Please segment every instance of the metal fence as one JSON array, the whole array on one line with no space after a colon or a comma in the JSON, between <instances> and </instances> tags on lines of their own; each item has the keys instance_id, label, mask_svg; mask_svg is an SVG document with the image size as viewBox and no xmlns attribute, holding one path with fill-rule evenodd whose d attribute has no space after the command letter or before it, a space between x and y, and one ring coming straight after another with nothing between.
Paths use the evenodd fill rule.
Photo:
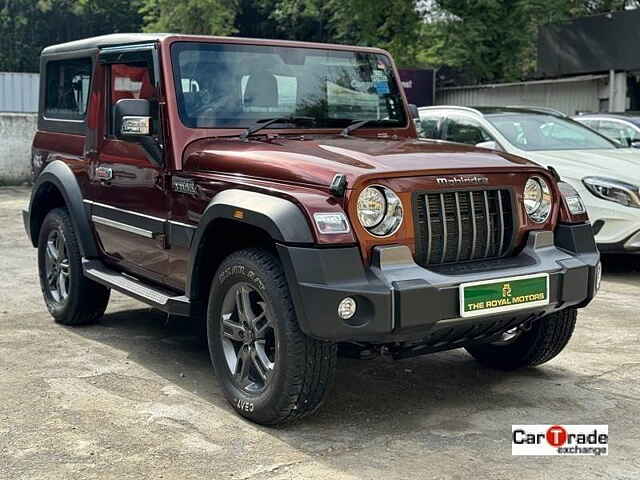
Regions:
<instances>
[{"instance_id":1,"label":"metal fence","mask_svg":"<svg viewBox=\"0 0 640 480\"><path fill-rule=\"evenodd\" d=\"M39 74L27 73L14 73L0 72L0 112L9 112L32 113L38 111L39 86Z\"/></svg>"},{"instance_id":2,"label":"metal fence","mask_svg":"<svg viewBox=\"0 0 640 480\"><path fill-rule=\"evenodd\" d=\"M580 111L587 112L597 112L603 109L602 103L609 94L606 75L592 75L558 79L512 83L457 87L439 89L436 94L436 105L484 106L498 106L519 105L549 107L559 110L569 115L573 115Z\"/></svg>"}]
</instances>

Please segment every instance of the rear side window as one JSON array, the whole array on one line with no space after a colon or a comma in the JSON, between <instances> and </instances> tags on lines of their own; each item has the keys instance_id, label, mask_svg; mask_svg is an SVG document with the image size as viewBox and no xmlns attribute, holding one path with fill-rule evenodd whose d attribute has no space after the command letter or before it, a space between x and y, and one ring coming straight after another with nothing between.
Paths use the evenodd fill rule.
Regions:
<instances>
[{"instance_id":1,"label":"rear side window","mask_svg":"<svg viewBox=\"0 0 640 480\"><path fill-rule=\"evenodd\" d=\"M82 58L47 62L46 69L45 117L52 119L73 120L84 120L86 113L91 81L92 63L90 58Z\"/></svg>"}]
</instances>

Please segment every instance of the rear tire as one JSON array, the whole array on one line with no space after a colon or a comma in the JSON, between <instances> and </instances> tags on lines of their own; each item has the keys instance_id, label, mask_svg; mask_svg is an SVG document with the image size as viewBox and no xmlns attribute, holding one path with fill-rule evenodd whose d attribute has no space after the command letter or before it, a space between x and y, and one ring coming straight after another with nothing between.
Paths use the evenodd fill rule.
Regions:
<instances>
[{"instance_id":1,"label":"rear tire","mask_svg":"<svg viewBox=\"0 0 640 480\"><path fill-rule=\"evenodd\" d=\"M465 348L473 357L481 363L491 367L503 370L509 370L540 365L547 362L559 354L566 346L574 331L577 315L577 310L572 308L554 313L534 322L530 330L522 332L510 341L504 343L498 342L472 346Z\"/></svg>"},{"instance_id":2,"label":"rear tire","mask_svg":"<svg viewBox=\"0 0 640 480\"><path fill-rule=\"evenodd\" d=\"M307 337L299 328L282 267L275 255L267 250L252 248L233 253L223 261L212 282L207 312L207 332L210 355L226 398L239 414L259 424L276 425L292 421L315 412L321 405L334 378L336 362L336 345Z\"/></svg>"},{"instance_id":3,"label":"rear tire","mask_svg":"<svg viewBox=\"0 0 640 480\"><path fill-rule=\"evenodd\" d=\"M109 300L110 293L109 289L85 277L82 270L82 257L77 239L67 209L57 208L50 211L46 216L41 226L38 243L38 262L40 283L46 306L56 322L65 325L80 325L93 323L104 314Z\"/></svg>"}]
</instances>

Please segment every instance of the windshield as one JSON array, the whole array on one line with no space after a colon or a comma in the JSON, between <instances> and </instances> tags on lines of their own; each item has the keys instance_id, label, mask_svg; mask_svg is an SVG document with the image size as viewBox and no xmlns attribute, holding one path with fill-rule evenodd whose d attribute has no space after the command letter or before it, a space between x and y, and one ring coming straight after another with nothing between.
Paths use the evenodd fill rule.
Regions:
<instances>
[{"instance_id":1,"label":"windshield","mask_svg":"<svg viewBox=\"0 0 640 480\"><path fill-rule=\"evenodd\" d=\"M488 121L512 144L516 147L527 151L550 150L595 149L609 149L616 148L616 144L599 135L591 130L574 121L550 115L540 114L502 113L485 115Z\"/></svg>"},{"instance_id":2,"label":"windshield","mask_svg":"<svg viewBox=\"0 0 640 480\"><path fill-rule=\"evenodd\" d=\"M365 128L405 127L406 119L401 95L388 57L376 54L304 48L246 45L178 42L171 49L179 112L184 125L196 128L244 128L263 120L278 117L312 117L303 126L318 128L343 128L357 120L370 120ZM294 128L299 125L288 123L274 123L270 128Z\"/></svg>"}]
</instances>

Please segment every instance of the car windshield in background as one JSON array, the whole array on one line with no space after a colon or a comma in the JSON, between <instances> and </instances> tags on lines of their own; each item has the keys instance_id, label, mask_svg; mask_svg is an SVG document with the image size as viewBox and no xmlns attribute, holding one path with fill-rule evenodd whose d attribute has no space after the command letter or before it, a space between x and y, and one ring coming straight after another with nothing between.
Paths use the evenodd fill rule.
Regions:
<instances>
[{"instance_id":1,"label":"car windshield in background","mask_svg":"<svg viewBox=\"0 0 640 480\"><path fill-rule=\"evenodd\" d=\"M516 147L528 151L594 149L608 149L617 148L617 145L587 128L576 122L551 115L539 114L502 113L485 115L486 119L511 143Z\"/></svg>"},{"instance_id":2,"label":"car windshield in background","mask_svg":"<svg viewBox=\"0 0 640 480\"><path fill-rule=\"evenodd\" d=\"M172 59L180 115L185 126L202 128L244 128L266 119L281 117L311 117L309 121L299 126L294 122L276 123L269 128L294 128L298 126L321 128L343 128L356 121L367 120L366 128L404 127L407 122L401 95L389 60L385 55L318 49L248 45L178 42L172 48Z\"/></svg>"}]
</instances>

